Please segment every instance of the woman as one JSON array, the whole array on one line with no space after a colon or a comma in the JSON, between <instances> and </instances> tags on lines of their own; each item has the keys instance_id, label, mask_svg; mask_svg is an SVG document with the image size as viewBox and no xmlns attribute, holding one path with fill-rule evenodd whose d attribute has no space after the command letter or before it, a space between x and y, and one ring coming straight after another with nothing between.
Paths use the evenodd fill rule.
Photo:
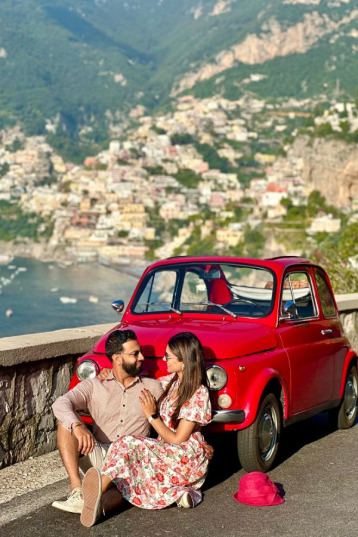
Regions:
<instances>
[{"instance_id":1,"label":"woman","mask_svg":"<svg viewBox=\"0 0 358 537\"><path fill-rule=\"evenodd\" d=\"M144 414L158 434L158 439L128 436L123 436L110 446L102 473L93 467L87 472L83 484L84 505L80 522L87 527L94 525L103 511L112 511L125 499L141 508L152 509L161 509L176 502L180 507L192 507L201 501L201 494L199 490L203 484L207 473L208 461L202 444L204 440L199 428L209 423L211 418L211 408L201 345L197 337L190 332L176 334L169 340L164 359L170 374L159 379L164 389L164 393L157 403L148 390L143 390L140 399Z\"/></svg>"}]
</instances>

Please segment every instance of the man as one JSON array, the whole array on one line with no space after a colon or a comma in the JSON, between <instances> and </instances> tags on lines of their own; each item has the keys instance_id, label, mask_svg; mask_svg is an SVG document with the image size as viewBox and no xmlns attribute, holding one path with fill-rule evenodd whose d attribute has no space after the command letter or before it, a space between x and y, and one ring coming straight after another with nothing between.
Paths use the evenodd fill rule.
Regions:
<instances>
[{"instance_id":1,"label":"man","mask_svg":"<svg viewBox=\"0 0 358 537\"><path fill-rule=\"evenodd\" d=\"M85 380L68 393L58 398L53 405L54 414L59 421L57 436L58 448L70 480L71 491L66 501L54 501L53 507L73 513L81 513L83 505L81 482L79 467L84 471L93 466L101 470L105 456L110 444L122 435L149 436L150 425L141 408L139 396L144 388L148 389L158 401L163 390L157 380L139 376L144 358L135 334L132 330L116 330L109 335L106 344L106 353L114 368L104 380L97 378ZM87 428L75 412L79 410L88 411L93 419L93 435Z\"/></svg>"}]
</instances>

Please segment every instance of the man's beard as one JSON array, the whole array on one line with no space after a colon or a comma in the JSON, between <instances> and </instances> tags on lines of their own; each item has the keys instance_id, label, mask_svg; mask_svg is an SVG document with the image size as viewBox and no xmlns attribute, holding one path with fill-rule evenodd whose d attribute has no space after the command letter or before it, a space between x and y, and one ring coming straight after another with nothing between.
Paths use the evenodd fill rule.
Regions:
<instances>
[{"instance_id":1,"label":"man's beard","mask_svg":"<svg viewBox=\"0 0 358 537\"><path fill-rule=\"evenodd\" d=\"M125 362L125 360L122 360L122 368L125 372L131 376L136 376L140 374L142 369L142 362L135 364Z\"/></svg>"}]
</instances>

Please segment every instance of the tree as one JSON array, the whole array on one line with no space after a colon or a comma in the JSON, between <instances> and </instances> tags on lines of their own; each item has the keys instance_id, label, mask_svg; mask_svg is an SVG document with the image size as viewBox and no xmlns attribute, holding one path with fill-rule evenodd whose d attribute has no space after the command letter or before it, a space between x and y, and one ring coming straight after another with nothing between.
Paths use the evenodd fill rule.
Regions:
<instances>
[{"instance_id":1,"label":"tree","mask_svg":"<svg viewBox=\"0 0 358 537\"><path fill-rule=\"evenodd\" d=\"M327 213L330 213L337 217L339 213L336 208L327 204L324 196L318 191L314 190L309 194L307 206L307 215L311 217L315 217L318 211L321 210Z\"/></svg>"},{"instance_id":2,"label":"tree","mask_svg":"<svg viewBox=\"0 0 358 537\"><path fill-rule=\"evenodd\" d=\"M193 137L188 133L183 133L185 134L175 134L171 136L171 141L172 145L184 145L193 144L195 141Z\"/></svg>"},{"instance_id":3,"label":"tree","mask_svg":"<svg viewBox=\"0 0 358 537\"><path fill-rule=\"evenodd\" d=\"M348 225L345 229L341 234L340 239L338 245L338 253L344 261L358 254L358 222Z\"/></svg>"},{"instance_id":4,"label":"tree","mask_svg":"<svg viewBox=\"0 0 358 537\"><path fill-rule=\"evenodd\" d=\"M343 134L348 134L350 130L350 122L346 120L345 121L341 121L339 124L341 130Z\"/></svg>"},{"instance_id":5,"label":"tree","mask_svg":"<svg viewBox=\"0 0 358 537\"><path fill-rule=\"evenodd\" d=\"M196 188L200 180L201 180L201 176L189 169L180 169L176 175L175 176L176 179L183 185L189 188Z\"/></svg>"},{"instance_id":6,"label":"tree","mask_svg":"<svg viewBox=\"0 0 358 537\"><path fill-rule=\"evenodd\" d=\"M9 164L6 162L1 165L0 166L0 178L6 175L10 168Z\"/></svg>"},{"instance_id":7,"label":"tree","mask_svg":"<svg viewBox=\"0 0 358 537\"><path fill-rule=\"evenodd\" d=\"M318 125L315 131L315 132L318 137L325 137L333 133L333 130L331 124L328 122Z\"/></svg>"},{"instance_id":8,"label":"tree","mask_svg":"<svg viewBox=\"0 0 358 537\"><path fill-rule=\"evenodd\" d=\"M326 234L310 254L311 257L323 266L328 271L333 288L336 293L349 293L358 292L358 275L357 271L351 263L351 259L358 255L358 221L347 226L339 234Z\"/></svg>"},{"instance_id":9,"label":"tree","mask_svg":"<svg viewBox=\"0 0 358 537\"><path fill-rule=\"evenodd\" d=\"M247 226L244 233L244 240L246 255L249 257L258 257L261 253L265 244L265 238L263 234L257 229L253 229Z\"/></svg>"}]
</instances>

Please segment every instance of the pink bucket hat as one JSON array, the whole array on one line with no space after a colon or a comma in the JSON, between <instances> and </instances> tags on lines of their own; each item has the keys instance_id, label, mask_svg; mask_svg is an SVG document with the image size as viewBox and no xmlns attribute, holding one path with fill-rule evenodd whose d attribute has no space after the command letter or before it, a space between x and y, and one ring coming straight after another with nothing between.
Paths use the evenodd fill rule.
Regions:
<instances>
[{"instance_id":1,"label":"pink bucket hat","mask_svg":"<svg viewBox=\"0 0 358 537\"><path fill-rule=\"evenodd\" d=\"M264 506L279 505L285 501L281 496L277 487L270 479L267 475L261 472L251 472L243 476L239 481L239 486L238 490L234 495L235 500L248 505L259 506Z\"/></svg>"}]
</instances>

